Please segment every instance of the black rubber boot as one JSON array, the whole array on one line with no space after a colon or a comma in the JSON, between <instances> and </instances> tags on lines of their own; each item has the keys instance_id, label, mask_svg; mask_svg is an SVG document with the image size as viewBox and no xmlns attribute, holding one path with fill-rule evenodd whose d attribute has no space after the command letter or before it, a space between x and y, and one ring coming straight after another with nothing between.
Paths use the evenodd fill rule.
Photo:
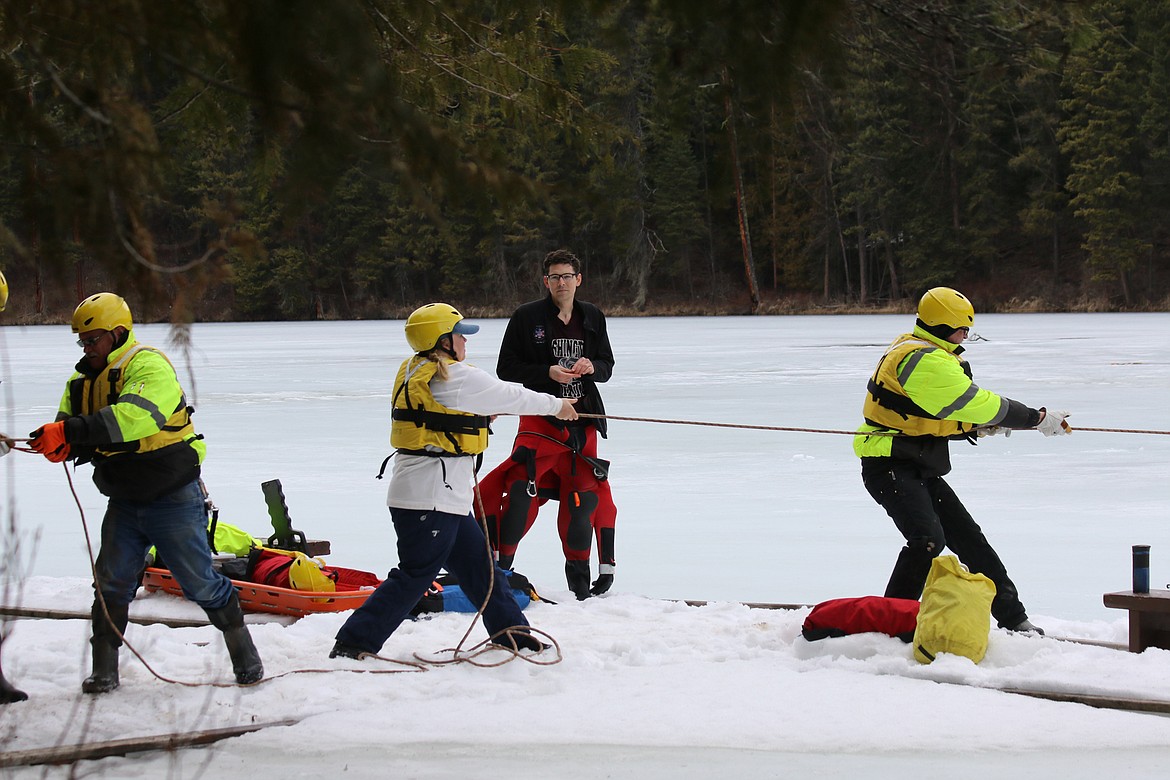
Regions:
<instances>
[{"instance_id":1,"label":"black rubber boot","mask_svg":"<svg viewBox=\"0 0 1170 780\"><path fill-rule=\"evenodd\" d=\"M263 668L261 660L245 623L237 594L233 591L230 601L223 607L213 610L205 610L214 626L223 632L224 638L233 666L236 682L242 685L250 685L259 682L263 677Z\"/></svg>"},{"instance_id":2,"label":"black rubber boot","mask_svg":"<svg viewBox=\"0 0 1170 780\"><path fill-rule=\"evenodd\" d=\"M590 561L566 561L565 570L568 586L578 600L584 600L590 597Z\"/></svg>"},{"instance_id":3,"label":"black rubber boot","mask_svg":"<svg viewBox=\"0 0 1170 780\"><path fill-rule=\"evenodd\" d=\"M593 583L591 590L592 595L600 595L609 591L613 584L615 568L615 533L613 528L604 528L597 530L598 546L599 576Z\"/></svg>"},{"instance_id":4,"label":"black rubber boot","mask_svg":"<svg viewBox=\"0 0 1170 780\"><path fill-rule=\"evenodd\" d=\"M24 692L11 685L0 671L0 704L5 704L28 700L28 695Z\"/></svg>"},{"instance_id":5,"label":"black rubber boot","mask_svg":"<svg viewBox=\"0 0 1170 780\"><path fill-rule=\"evenodd\" d=\"M119 659L119 648L109 644L92 642L92 674L82 682L82 692L89 694L98 694L107 693L120 686L118 669Z\"/></svg>"},{"instance_id":6,"label":"black rubber boot","mask_svg":"<svg viewBox=\"0 0 1170 780\"><path fill-rule=\"evenodd\" d=\"M82 692L90 694L99 694L111 692L119 686L119 650L128 621L128 604L123 605L105 604L109 614L108 619L101 603L95 600L91 612L93 631L91 640L92 654L92 674L82 682Z\"/></svg>"}]
</instances>

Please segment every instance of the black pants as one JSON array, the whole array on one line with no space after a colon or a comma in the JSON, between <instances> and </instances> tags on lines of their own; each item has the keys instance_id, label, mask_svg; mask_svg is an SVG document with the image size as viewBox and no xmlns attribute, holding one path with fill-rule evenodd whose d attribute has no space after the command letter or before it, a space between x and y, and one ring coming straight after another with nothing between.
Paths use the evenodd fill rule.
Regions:
<instances>
[{"instance_id":1,"label":"black pants","mask_svg":"<svg viewBox=\"0 0 1170 780\"><path fill-rule=\"evenodd\" d=\"M865 487L876 502L884 508L907 541L899 555L884 595L888 597L920 599L932 560L947 546L972 572L986 575L994 584L997 592L990 611L1000 626L1012 628L1028 617L1004 565L976 522L947 483L940 477L923 477L915 464L884 461L880 468L864 466L862 472Z\"/></svg>"}]
</instances>

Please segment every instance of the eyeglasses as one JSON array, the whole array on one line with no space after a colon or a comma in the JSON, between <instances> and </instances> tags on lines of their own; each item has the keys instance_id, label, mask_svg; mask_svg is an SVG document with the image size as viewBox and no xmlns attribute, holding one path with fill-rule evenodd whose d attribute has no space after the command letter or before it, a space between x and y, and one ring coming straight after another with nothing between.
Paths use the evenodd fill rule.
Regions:
<instances>
[{"instance_id":1,"label":"eyeglasses","mask_svg":"<svg viewBox=\"0 0 1170 780\"><path fill-rule=\"evenodd\" d=\"M563 281L568 282L580 275L577 273L564 273L562 274L550 274L545 277L550 283L557 283Z\"/></svg>"},{"instance_id":2,"label":"eyeglasses","mask_svg":"<svg viewBox=\"0 0 1170 780\"><path fill-rule=\"evenodd\" d=\"M77 340L76 342L79 347L84 348L90 347L94 345L107 335L108 335L108 331L97 336Z\"/></svg>"}]
</instances>

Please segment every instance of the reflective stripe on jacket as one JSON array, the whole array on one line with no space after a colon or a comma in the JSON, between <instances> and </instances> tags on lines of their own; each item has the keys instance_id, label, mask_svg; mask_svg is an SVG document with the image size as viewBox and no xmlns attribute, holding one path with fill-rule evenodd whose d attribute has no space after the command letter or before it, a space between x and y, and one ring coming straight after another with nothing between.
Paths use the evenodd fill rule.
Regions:
<instances>
[{"instance_id":1,"label":"reflective stripe on jacket","mask_svg":"<svg viewBox=\"0 0 1170 780\"><path fill-rule=\"evenodd\" d=\"M195 451L201 464L206 452L205 444L195 433L188 405L174 369L166 356L156 349L138 344L131 333L125 345L111 353L105 368L93 377L78 372L70 381L59 410L65 415L93 415L94 424L102 431L102 442L95 445L96 454L107 457L123 453L146 453L185 442Z\"/></svg>"},{"instance_id":2,"label":"reflective stripe on jacket","mask_svg":"<svg viewBox=\"0 0 1170 780\"><path fill-rule=\"evenodd\" d=\"M934 337L916 327L914 333L902 335L892 343L880 361L871 379L863 409L865 424L858 429L860 434L872 431L895 431L909 437L929 437L946 439L969 432L977 425L995 425L1008 413L1009 401L979 387L972 380L965 362L956 354L957 346ZM854 440L854 451L860 457L897 457L895 437L858 435Z\"/></svg>"},{"instance_id":3,"label":"reflective stripe on jacket","mask_svg":"<svg viewBox=\"0 0 1170 780\"><path fill-rule=\"evenodd\" d=\"M391 444L398 450L413 454L446 453L457 455L473 455L481 453L487 449L489 418L448 408L437 402L431 392L430 383L440 365L434 361L416 355L403 362L396 377L393 394Z\"/></svg>"}]
</instances>

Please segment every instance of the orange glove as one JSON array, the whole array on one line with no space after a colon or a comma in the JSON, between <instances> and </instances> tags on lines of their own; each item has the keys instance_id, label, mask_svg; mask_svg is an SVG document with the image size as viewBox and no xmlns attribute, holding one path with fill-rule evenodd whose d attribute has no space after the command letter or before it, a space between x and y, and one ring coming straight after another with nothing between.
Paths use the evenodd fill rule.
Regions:
<instances>
[{"instance_id":1,"label":"orange glove","mask_svg":"<svg viewBox=\"0 0 1170 780\"><path fill-rule=\"evenodd\" d=\"M64 421L58 421L42 426L30 434L30 447L51 462L58 463L65 461L70 456L70 448L65 438L65 430Z\"/></svg>"}]
</instances>

